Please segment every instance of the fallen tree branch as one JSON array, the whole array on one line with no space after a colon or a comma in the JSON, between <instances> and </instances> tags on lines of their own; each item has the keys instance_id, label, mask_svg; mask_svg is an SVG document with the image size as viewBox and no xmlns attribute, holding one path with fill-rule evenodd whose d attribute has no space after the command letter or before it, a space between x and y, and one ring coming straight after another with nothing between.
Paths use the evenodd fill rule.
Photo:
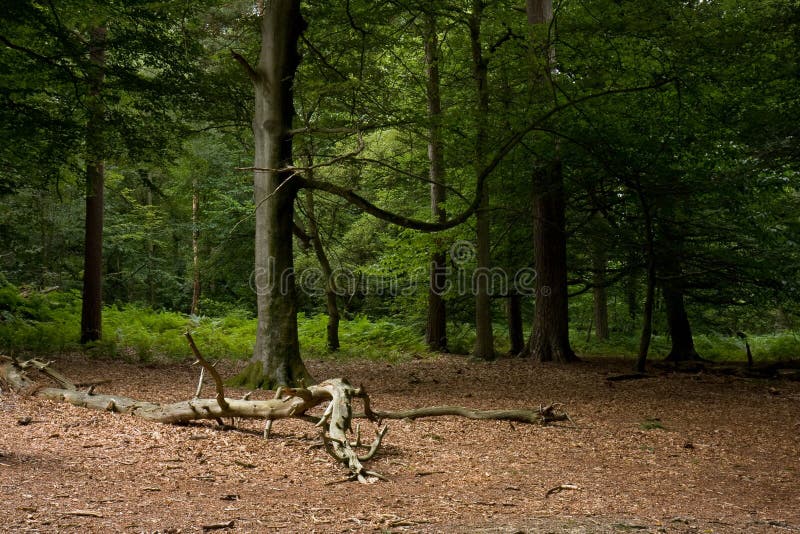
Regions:
<instances>
[{"instance_id":1,"label":"fallen tree branch","mask_svg":"<svg viewBox=\"0 0 800 534\"><path fill-rule=\"evenodd\" d=\"M559 493L565 490L577 490L580 488L574 484L562 484L552 488L546 491L545 498L547 498L554 494Z\"/></svg>"},{"instance_id":2,"label":"fallen tree branch","mask_svg":"<svg viewBox=\"0 0 800 534\"><path fill-rule=\"evenodd\" d=\"M560 405L552 404L545 406L539 406L536 410L520 409L486 410L479 410L458 406L443 406L425 407L399 411L377 411L372 409L370 399L363 386L359 390L364 406L364 414L359 414L359 416L375 421L387 420L408 419L412 420L427 417L456 416L478 420L502 420L534 424L545 424L558 421L570 421L569 416L563 412L556 412Z\"/></svg>"},{"instance_id":3,"label":"fallen tree branch","mask_svg":"<svg viewBox=\"0 0 800 534\"><path fill-rule=\"evenodd\" d=\"M358 430L355 442L350 441L353 417L366 417L374 421L389 419L412 419L450 415L482 420L490 419L543 424L554 421L570 420L567 415L557 411L558 405L541 406L535 410L478 410L457 406L439 406L392 412L371 410L369 397L363 387L355 388L342 378L331 379L312 386L295 388L280 388L273 399L263 400L233 399L225 397L221 378L216 369L203 358L189 334L187 338L202 368L214 377L217 395L214 399L193 398L189 400L166 404L135 400L124 396L93 393L93 388L83 391L77 390L71 381L46 363L36 360L19 362L0 355L0 381L13 390L34 396L87 408L131 415L166 424L177 424L200 420L219 420L223 418L265 419L267 423L266 434L274 420L289 418L297 418L311 422L322 429L322 440L328 453L347 468L350 473L349 479L365 483L387 479L380 474L367 469L362 463L374 458L388 430L386 426L379 428L365 455L359 455L357 449L362 447ZM43 387L27 376L26 369L36 369L58 383L59 387ZM352 408L353 398L363 399L364 414L354 414ZM310 409L328 402L322 417L306 414Z\"/></svg>"}]
</instances>

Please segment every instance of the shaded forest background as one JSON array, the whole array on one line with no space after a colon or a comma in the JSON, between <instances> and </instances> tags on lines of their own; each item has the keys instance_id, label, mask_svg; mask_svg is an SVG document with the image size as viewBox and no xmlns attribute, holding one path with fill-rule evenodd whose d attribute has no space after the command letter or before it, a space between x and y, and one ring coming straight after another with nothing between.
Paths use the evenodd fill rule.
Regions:
<instances>
[{"instance_id":1,"label":"shaded forest background","mask_svg":"<svg viewBox=\"0 0 800 534\"><path fill-rule=\"evenodd\" d=\"M302 355L319 357L332 351L329 316L338 315L341 355L400 358L442 349L488 358L525 349L534 311L549 295L536 292L535 199L555 167L563 181L565 240L570 343L578 354L637 355L645 338L658 357L675 351L675 325L685 323L692 346L703 358L744 359L744 332L758 358L796 358L800 351L797 334L800 210L798 140L800 77L797 57L800 15L798 2L776 0L683 2L587 0L555 2L545 23L529 24L525 3L510 1L297 2L307 26L297 42L301 59L293 84L293 172L353 192L388 211L419 220L441 221L471 205L479 175L516 134L520 137L487 176L478 213L457 227L428 235L375 218L330 191L306 189L295 196L294 264ZM235 1L25 2L5 6L0 23L0 349L50 351L78 348L137 359L187 355L181 331L195 329L207 355L250 358L256 329L255 210L253 183L253 87L242 64L259 58L261 5ZM102 335L85 337L82 311L92 264L102 284ZM89 262L88 211L100 214L102 263ZM432 305L446 309L445 340L431 338ZM443 303L430 300L431 265L438 265ZM102 203L92 208L99 176Z\"/></svg>"}]
</instances>

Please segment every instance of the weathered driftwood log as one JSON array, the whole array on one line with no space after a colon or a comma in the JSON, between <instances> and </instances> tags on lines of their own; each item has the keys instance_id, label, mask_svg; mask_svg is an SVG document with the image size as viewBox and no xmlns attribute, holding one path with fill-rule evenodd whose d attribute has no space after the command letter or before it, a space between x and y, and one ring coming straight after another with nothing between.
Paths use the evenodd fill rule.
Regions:
<instances>
[{"instance_id":1,"label":"weathered driftwood log","mask_svg":"<svg viewBox=\"0 0 800 534\"><path fill-rule=\"evenodd\" d=\"M532 410L496 410L482 411L456 406L427 407L395 412L373 411L370 406L369 397L363 387L353 387L345 379L335 378L308 387L296 388L279 388L274 399L263 400L234 399L225 397L221 378L216 370L202 357L191 339L187 336L200 364L214 379L217 395L214 399L195 399L165 404L137 400L119 395L95 394L92 387L79 391L72 381L46 363L35 359L21 362L0 355L0 381L11 389L43 398L87 408L133 415L157 422L175 424L207 419L220 421L224 418L266 419L268 426L272 421L288 418L298 418L310 421L322 429L322 439L328 453L348 469L350 479L368 482L384 478L380 474L366 469L362 463L372 458L378 450L387 431L385 426L379 429L366 454L359 455L356 450L362 446L358 435L354 443L350 441L353 418L364 417L377 422L386 419L411 419L449 415L477 419L490 419L542 424L569 419L566 414L558 413L553 405ZM51 379L60 387L43 387L32 379L26 372L33 368ZM353 414L352 403L355 398L363 399L364 414ZM327 406L321 417L309 416L308 411L327 402Z\"/></svg>"}]
</instances>

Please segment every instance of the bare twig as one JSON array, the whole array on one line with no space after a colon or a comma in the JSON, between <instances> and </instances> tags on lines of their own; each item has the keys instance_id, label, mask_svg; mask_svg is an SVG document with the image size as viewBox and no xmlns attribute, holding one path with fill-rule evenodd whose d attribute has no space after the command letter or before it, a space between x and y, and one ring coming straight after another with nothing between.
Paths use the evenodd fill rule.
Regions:
<instances>
[{"instance_id":1,"label":"bare twig","mask_svg":"<svg viewBox=\"0 0 800 534\"><path fill-rule=\"evenodd\" d=\"M202 366L207 370L214 380L217 394L217 401L221 410L225 411L229 409L229 405L225 397L224 390L224 386L221 377L215 368L210 364L205 359L201 354L194 341L189 331L184 334L185 335L194 355Z\"/></svg>"},{"instance_id":2,"label":"bare twig","mask_svg":"<svg viewBox=\"0 0 800 534\"><path fill-rule=\"evenodd\" d=\"M203 384L205 371L205 367L201 367L201 369L197 387L195 393L194 398L196 399L200 397L201 392Z\"/></svg>"},{"instance_id":3,"label":"bare twig","mask_svg":"<svg viewBox=\"0 0 800 534\"><path fill-rule=\"evenodd\" d=\"M551 488L546 492L545 497L546 498L553 494L559 493L565 490L577 490L580 488L574 484L562 484L555 487Z\"/></svg>"}]
</instances>

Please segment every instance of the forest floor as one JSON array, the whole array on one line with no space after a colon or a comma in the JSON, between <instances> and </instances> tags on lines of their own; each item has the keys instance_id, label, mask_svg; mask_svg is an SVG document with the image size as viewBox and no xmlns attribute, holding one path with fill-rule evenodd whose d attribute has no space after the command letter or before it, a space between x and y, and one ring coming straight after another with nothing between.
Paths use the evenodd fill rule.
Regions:
<instances>
[{"instance_id":1,"label":"forest floor","mask_svg":"<svg viewBox=\"0 0 800 534\"><path fill-rule=\"evenodd\" d=\"M593 358L572 366L543 365L521 360L475 362L453 355L398 364L352 361L309 361L308 366L316 378L345 377L368 388L375 409L388 410L453 403L482 409L524 407L561 401L574 422L545 427L496 421L472 421L453 417L391 422L380 453L368 465L390 480L368 485L341 481L347 473L319 447L318 429L300 420L276 421L270 440L261 439L262 422L243 421L236 430L220 430L215 423L169 426L122 415L93 411L5 392L0 398L0 532L505 532L800 532L800 383L669 373L648 379L610 383L605 377L629 370L630 363ZM58 354L55 366L77 382L105 381L95 391L155 401L177 401L193 397L199 369L187 363L144 366ZM243 364L221 362L221 374L230 376ZM207 385L202 396L213 397L213 388ZM268 392L257 392L253 398L268 398Z\"/></svg>"}]
</instances>

